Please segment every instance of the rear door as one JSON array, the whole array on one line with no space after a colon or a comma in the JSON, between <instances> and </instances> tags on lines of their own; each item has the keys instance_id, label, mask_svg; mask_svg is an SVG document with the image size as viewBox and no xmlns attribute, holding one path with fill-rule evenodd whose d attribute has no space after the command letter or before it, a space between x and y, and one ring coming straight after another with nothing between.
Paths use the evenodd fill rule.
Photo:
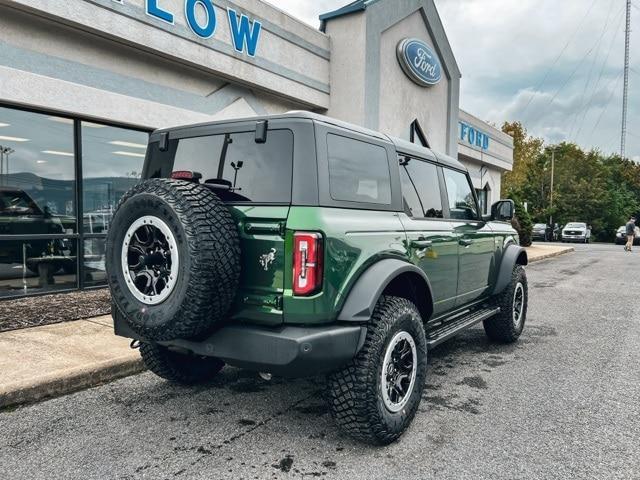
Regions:
<instances>
[{"instance_id":1,"label":"rear door","mask_svg":"<svg viewBox=\"0 0 640 480\"><path fill-rule=\"evenodd\" d=\"M409 254L412 262L424 270L430 281L434 298L434 315L438 315L454 307L457 293L458 263L458 246L452 223L443 218L443 199L441 193L437 166L431 162L403 155L399 161L405 213L399 216L406 230Z\"/></svg>"},{"instance_id":2,"label":"rear door","mask_svg":"<svg viewBox=\"0 0 640 480\"><path fill-rule=\"evenodd\" d=\"M478 206L469 177L466 173L448 168L443 166L443 173L450 220L458 241L458 255L459 268L456 306L460 306L477 299L487 294L490 284L494 258L495 246L494 232L487 223L481 220Z\"/></svg>"},{"instance_id":3,"label":"rear door","mask_svg":"<svg viewBox=\"0 0 640 480\"><path fill-rule=\"evenodd\" d=\"M202 174L202 183L212 189L228 206L237 225L240 237L242 266L240 286L231 317L269 325L282 323L282 296L284 289L285 249L285 226L290 207L293 169L293 131L274 127L268 131L266 142L256 142L255 122L248 127L224 125L217 127L219 131L205 132L194 130L199 136L189 136L188 129L184 137L172 140L169 150L175 152L173 162L156 162L162 167L157 176L168 177L174 171L194 171ZM170 171L166 171L164 163L170 164Z\"/></svg>"}]
</instances>

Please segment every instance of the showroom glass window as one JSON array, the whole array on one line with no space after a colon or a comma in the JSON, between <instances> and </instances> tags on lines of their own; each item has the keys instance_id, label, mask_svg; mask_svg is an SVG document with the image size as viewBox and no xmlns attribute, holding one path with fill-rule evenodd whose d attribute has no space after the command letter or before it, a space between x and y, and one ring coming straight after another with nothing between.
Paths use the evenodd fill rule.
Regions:
<instances>
[{"instance_id":1,"label":"showroom glass window","mask_svg":"<svg viewBox=\"0 0 640 480\"><path fill-rule=\"evenodd\" d=\"M0 107L0 149L2 153L0 174L0 296L10 296L28 293L44 293L51 290L74 288L77 284L75 262L77 246L74 236L77 232L77 221L74 134L73 120L56 116Z\"/></svg>"},{"instance_id":2,"label":"showroom glass window","mask_svg":"<svg viewBox=\"0 0 640 480\"><path fill-rule=\"evenodd\" d=\"M148 133L145 132L82 121L81 126L82 150L82 183L83 201L82 230L84 238L84 266L85 270L84 281L88 286L102 283L106 280L104 264L105 242L104 235L108 230L114 212L121 197L140 180L148 141Z\"/></svg>"}]
</instances>

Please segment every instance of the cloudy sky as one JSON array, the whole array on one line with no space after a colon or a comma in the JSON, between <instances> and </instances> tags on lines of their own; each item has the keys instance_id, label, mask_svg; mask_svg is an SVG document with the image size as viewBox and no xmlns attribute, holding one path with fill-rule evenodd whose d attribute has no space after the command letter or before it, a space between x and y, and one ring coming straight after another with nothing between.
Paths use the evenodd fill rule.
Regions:
<instances>
[{"instance_id":1,"label":"cloudy sky","mask_svg":"<svg viewBox=\"0 0 640 480\"><path fill-rule=\"evenodd\" d=\"M552 142L567 140L575 142L587 148L596 147L606 152L619 151L622 102L625 0L435 0L448 36L462 73L461 94L461 108L499 126L505 120L521 120L531 133ZM632 13L631 61L627 147L627 155L640 162L640 0L633 0ZM343 6L349 0L270 0L274 5L317 27L319 14Z\"/></svg>"}]
</instances>

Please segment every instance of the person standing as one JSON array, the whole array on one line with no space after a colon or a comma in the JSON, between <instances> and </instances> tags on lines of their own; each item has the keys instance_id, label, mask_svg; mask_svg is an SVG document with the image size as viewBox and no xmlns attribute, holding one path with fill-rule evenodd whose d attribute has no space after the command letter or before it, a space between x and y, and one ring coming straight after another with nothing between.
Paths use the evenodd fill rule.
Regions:
<instances>
[{"instance_id":1,"label":"person standing","mask_svg":"<svg viewBox=\"0 0 640 480\"><path fill-rule=\"evenodd\" d=\"M627 242L625 246L625 251L631 252L635 237L635 230L636 224L635 226L636 218L632 216L629 221L626 225L626 230Z\"/></svg>"}]
</instances>

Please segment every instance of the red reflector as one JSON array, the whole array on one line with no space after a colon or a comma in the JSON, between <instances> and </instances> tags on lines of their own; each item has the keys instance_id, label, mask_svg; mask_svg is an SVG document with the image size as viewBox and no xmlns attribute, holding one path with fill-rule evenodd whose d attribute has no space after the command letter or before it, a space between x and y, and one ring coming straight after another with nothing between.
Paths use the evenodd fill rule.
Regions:
<instances>
[{"instance_id":1,"label":"red reflector","mask_svg":"<svg viewBox=\"0 0 640 480\"><path fill-rule=\"evenodd\" d=\"M199 181L202 177L201 173L190 171L174 171L171 175L172 180L173 179L191 181Z\"/></svg>"},{"instance_id":2,"label":"red reflector","mask_svg":"<svg viewBox=\"0 0 640 480\"><path fill-rule=\"evenodd\" d=\"M293 285L293 291L294 295L303 296L308 296L313 294L320 290L322 285L323 268L322 261L323 254L322 249L322 235L314 232L295 232L294 237Z\"/></svg>"}]
</instances>

